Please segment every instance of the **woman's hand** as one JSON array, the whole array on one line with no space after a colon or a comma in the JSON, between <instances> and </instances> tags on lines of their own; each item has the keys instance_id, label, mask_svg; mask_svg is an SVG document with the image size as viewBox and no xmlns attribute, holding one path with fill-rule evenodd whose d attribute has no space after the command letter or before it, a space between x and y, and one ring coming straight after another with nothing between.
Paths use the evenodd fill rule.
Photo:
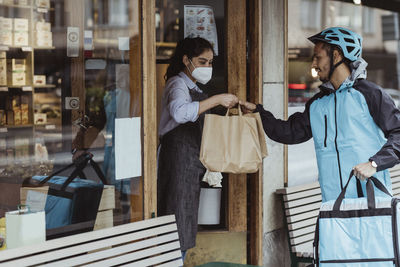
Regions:
<instances>
[{"instance_id":1,"label":"woman's hand","mask_svg":"<svg viewBox=\"0 0 400 267\"><path fill-rule=\"evenodd\" d=\"M244 101L239 101L239 103L242 109L242 112L246 114L246 113L250 113L254 112L255 108L256 110L256 105L250 102Z\"/></svg>"},{"instance_id":2,"label":"woman's hand","mask_svg":"<svg viewBox=\"0 0 400 267\"><path fill-rule=\"evenodd\" d=\"M218 97L218 103L226 108L231 108L235 106L239 101L239 100L236 95L225 93L227 94L221 94L217 95Z\"/></svg>"}]
</instances>

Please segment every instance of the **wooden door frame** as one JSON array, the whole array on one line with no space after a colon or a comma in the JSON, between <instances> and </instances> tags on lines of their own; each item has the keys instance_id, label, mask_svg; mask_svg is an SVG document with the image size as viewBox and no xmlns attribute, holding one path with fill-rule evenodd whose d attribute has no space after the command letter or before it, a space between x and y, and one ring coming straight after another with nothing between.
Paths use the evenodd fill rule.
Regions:
<instances>
[{"instance_id":1,"label":"wooden door frame","mask_svg":"<svg viewBox=\"0 0 400 267\"><path fill-rule=\"evenodd\" d=\"M250 0L248 7L245 0L225 0L226 46L226 77L228 92L234 93L242 100L247 100L257 103L262 103L262 60L261 56L262 50L261 22L262 0ZM156 76L156 48L154 15L155 11L155 1L140 0L141 19L142 73L143 110L142 116L143 120L143 177L143 210L145 219L156 214L157 205L157 161L156 157L157 145L157 117L156 107L157 103ZM262 265L262 213L263 209L262 192L262 170L254 175L229 175L228 188L228 231L233 232L246 232L250 228L250 248L249 263ZM251 197L249 198L251 211L248 215L247 209L247 179L251 180L250 185ZM247 19L248 14L244 12L249 7L249 14L255 15ZM247 35L247 23L249 23L250 31ZM247 77L249 73L249 88L247 84ZM249 46L247 51L247 41L249 37ZM249 64L247 64L247 53L249 57ZM248 216L250 224L246 225Z\"/></svg>"},{"instance_id":2,"label":"wooden door frame","mask_svg":"<svg viewBox=\"0 0 400 267\"><path fill-rule=\"evenodd\" d=\"M262 0L250 0L248 3L248 10L247 12L248 20L248 83L249 81L248 90L249 101L253 103L263 103L263 79L262 56ZM252 208L248 211L249 223L248 227L249 235L249 249L248 262L249 264L262 266L263 264L262 242L263 238L263 169L262 167L258 173L248 175L249 182L248 195L249 207Z\"/></svg>"}]
</instances>

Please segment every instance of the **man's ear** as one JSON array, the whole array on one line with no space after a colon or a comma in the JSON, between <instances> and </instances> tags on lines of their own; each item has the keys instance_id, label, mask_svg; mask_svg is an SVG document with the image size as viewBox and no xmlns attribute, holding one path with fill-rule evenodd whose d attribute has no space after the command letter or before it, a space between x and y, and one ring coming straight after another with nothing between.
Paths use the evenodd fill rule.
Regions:
<instances>
[{"instance_id":1,"label":"man's ear","mask_svg":"<svg viewBox=\"0 0 400 267\"><path fill-rule=\"evenodd\" d=\"M334 49L333 52L333 58L334 64L336 64L342 60L343 58L342 53L341 53L336 49Z\"/></svg>"},{"instance_id":2,"label":"man's ear","mask_svg":"<svg viewBox=\"0 0 400 267\"><path fill-rule=\"evenodd\" d=\"M189 62L190 64L188 56L186 55L185 54L182 58L182 63L186 66L188 66Z\"/></svg>"}]
</instances>

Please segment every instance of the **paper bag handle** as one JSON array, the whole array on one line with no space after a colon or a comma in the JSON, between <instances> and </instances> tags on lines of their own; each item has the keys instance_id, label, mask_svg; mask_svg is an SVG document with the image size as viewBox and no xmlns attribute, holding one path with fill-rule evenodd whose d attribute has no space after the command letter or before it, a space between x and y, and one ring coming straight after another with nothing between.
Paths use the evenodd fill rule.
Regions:
<instances>
[{"instance_id":1,"label":"paper bag handle","mask_svg":"<svg viewBox=\"0 0 400 267\"><path fill-rule=\"evenodd\" d=\"M242 116L242 111L240 107L239 105L237 109L238 109L239 116ZM233 108L228 108L225 116L228 116L229 115L229 111Z\"/></svg>"}]
</instances>

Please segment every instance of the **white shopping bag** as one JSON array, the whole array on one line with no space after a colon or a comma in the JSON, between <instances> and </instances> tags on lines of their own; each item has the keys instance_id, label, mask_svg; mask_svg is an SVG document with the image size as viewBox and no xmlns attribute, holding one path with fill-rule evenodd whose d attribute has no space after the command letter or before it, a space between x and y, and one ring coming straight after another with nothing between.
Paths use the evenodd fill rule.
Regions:
<instances>
[{"instance_id":1,"label":"white shopping bag","mask_svg":"<svg viewBox=\"0 0 400 267\"><path fill-rule=\"evenodd\" d=\"M6 212L5 216L6 218L6 240L7 248L14 248L22 246L40 243L45 241L46 236L45 221L45 212L43 211L32 212L28 209L21 209L16 211Z\"/></svg>"}]
</instances>

